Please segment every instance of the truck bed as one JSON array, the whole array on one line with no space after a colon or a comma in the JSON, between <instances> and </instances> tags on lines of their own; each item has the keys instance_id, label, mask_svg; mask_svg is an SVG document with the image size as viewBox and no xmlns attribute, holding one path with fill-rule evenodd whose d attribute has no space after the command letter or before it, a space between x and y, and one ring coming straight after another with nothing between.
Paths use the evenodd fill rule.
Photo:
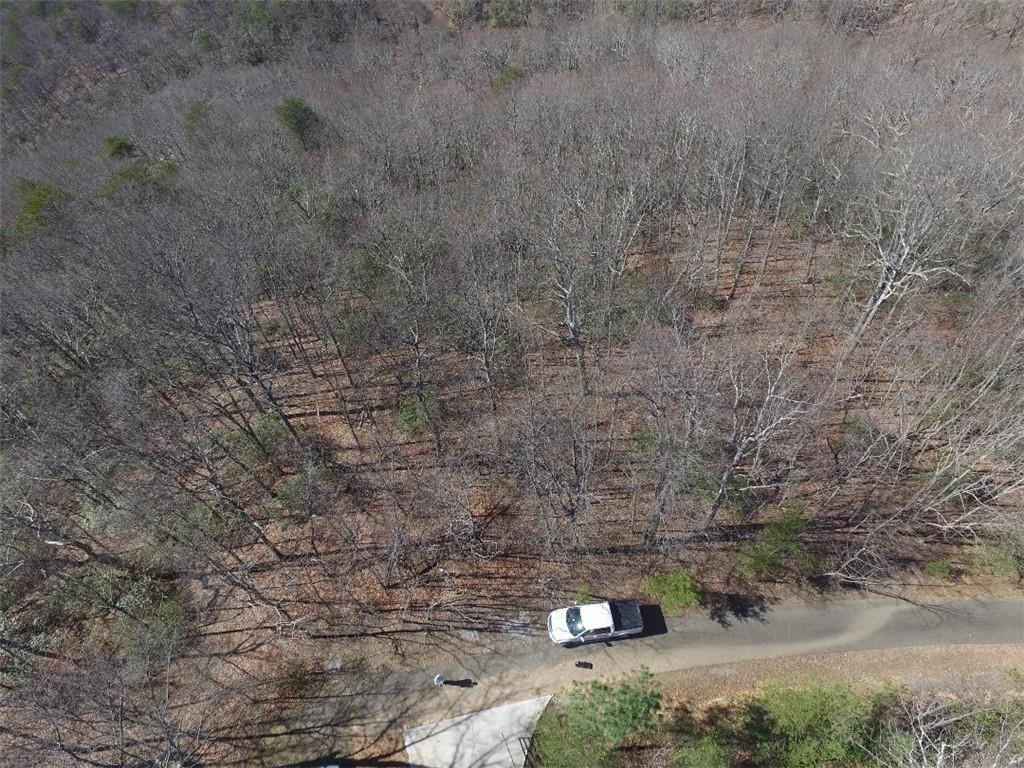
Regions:
<instances>
[{"instance_id":1,"label":"truck bed","mask_svg":"<svg viewBox=\"0 0 1024 768\"><path fill-rule=\"evenodd\" d=\"M635 601L610 601L610 605L616 632L642 631L643 623L639 604Z\"/></svg>"}]
</instances>

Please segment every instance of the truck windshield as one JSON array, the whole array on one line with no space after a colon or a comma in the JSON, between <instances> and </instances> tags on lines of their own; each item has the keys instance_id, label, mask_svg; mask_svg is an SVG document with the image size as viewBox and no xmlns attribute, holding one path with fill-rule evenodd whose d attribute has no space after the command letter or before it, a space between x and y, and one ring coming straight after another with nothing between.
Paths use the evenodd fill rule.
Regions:
<instances>
[{"instance_id":1,"label":"truck windshield","mask_svg":"<svg viewBox=\"0 0 1024 768\"><path fill-rule=\"evenodd\" d=\"M575 607L571 607L567 609L566 618L568 629L572 636L576 637L582 634L584 629L579 608Z\"/></svg>"}]
</instances>

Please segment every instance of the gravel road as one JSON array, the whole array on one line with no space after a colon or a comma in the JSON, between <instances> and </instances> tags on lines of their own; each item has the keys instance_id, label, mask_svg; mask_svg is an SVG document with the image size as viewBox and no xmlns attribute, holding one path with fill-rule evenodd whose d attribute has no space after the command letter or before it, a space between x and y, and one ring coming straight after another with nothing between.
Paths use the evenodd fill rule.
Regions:
<instances>
[{"instance_id":1,"label":"gravel road","mask_svg":"<svg viewBox=\"0 0 1024 768\"><path fill-rule=\"evenodd\" d=\"M440 667L391 676L374 697L383 719L412 726L565 689L575 680L614 677L645 667L657 674L760 659L880 649L988 644L1008 645L1007 666L1024 665L1024 598L994 598L951 601L920 605L894 599L874 599L831 603L786 605L762 611L751 610L716 617L696 616L671 617L647 636L572 649L558 648L542 637L515 651L472 657ZM431 680L439 672L447 679L472 681L475 685L434 690ZM575 661L591 662L593 670L575 668Z\"/></svg>"}]
</instances>

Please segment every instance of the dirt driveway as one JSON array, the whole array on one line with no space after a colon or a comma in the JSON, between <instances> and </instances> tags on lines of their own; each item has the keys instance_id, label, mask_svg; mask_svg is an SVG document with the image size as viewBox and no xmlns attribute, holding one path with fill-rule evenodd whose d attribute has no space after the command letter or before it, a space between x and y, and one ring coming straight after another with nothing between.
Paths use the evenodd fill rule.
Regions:
<instances>
[{"instance_id":1,"label":"dirt driveway","mask_svg":"<svg viewBox=\"0 0 1024 768\"><path fill-rule=\"evenodd\" d=\"M1005 644L1009 650L1001 654L1007 667L1024 667L1024 597L979 598L918 605L895 599L876 599L814 604L794 604L758 611L707 616L672 617L643 637L570 649L556 647L544 638L534 638L515 650L455 660L439 667L391 675L378 689L371 706L379 706L381 721L406 726L418 725L567 689L573 681L620 676L644 667L659 675L690 669L766 659L882 649L941 646ZM472 680L473 686L434 688L431 681L437 672L450 679ZM575 668L575 661L588 661L594 669ZM957 667L955 655L949 656L950 666Z\"/></svg>"}]
</instances>

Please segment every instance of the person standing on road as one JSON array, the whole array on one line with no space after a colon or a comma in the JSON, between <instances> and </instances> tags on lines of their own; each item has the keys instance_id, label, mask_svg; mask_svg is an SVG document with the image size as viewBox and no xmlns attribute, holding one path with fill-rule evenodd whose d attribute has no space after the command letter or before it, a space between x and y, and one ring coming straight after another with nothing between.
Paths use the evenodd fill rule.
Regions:
<instances>
[{"instance_id":1,"label":"person standing on road","mask_svg":"<svg viewBox=\"0 0 1024 768\"><path fill-rule=\"evenodd\" d=\"M435 687L440 688L446 683L445 678L441 674L437 674L433 679L433 683Z\"/></svg>"}]
</instances>

